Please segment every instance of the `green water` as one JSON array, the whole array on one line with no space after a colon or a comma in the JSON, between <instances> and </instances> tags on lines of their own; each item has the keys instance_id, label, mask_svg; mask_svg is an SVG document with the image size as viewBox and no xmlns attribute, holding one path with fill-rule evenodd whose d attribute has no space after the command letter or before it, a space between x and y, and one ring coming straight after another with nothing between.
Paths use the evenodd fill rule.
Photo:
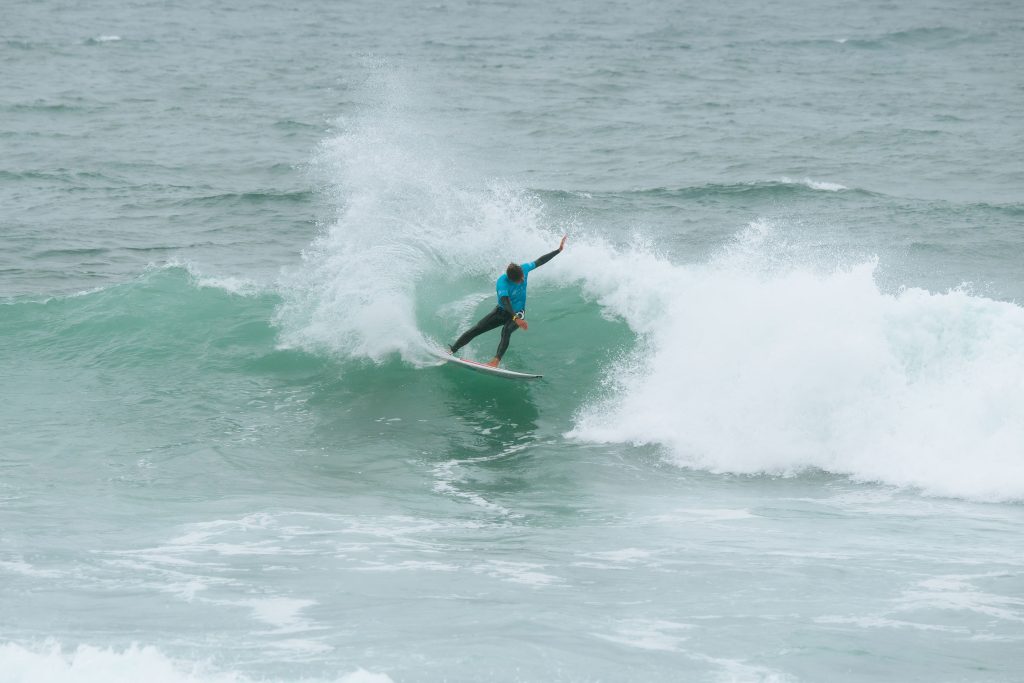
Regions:
<instances>
[{"instance_id":1,"label":"green water","mask_svg":"<svg viewBox=\"0 0 1024 683\"><path fill-rule=\"evenodd\" d=\"M1024 16L1014 2L678 5L667 3L304 3L300 5L9 2L0 28L0 544L0 681L714 681L1017 681L1023 668L1024 332L1021 221ZM529 331L515 334L504 365L545 374L538 383L504 382L435 363L429 346L449 342L493 307L493 281L511 259L523 263L551 250L568 233L567 250L530 276ZM473 341L464 355L487 359L498 341L496 332Z\"/></svg>"}]
</instances>

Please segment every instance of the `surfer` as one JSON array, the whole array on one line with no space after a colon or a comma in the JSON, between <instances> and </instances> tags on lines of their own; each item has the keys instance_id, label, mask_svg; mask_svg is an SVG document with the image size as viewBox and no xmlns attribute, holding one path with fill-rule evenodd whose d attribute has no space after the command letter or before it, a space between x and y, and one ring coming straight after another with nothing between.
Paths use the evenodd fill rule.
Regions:
<instances>
[{"instance_id":1,"label":"surfer","mask_svg":"<svg viewBox=\"0 0 1024 683\"><path fill-rule=\"evenodd\" d=\"M528 330L525 314L528 274L533 270L545 264L561 252L564 248L567 236L563 236L557 249L538 258L532 262L520 264L510 263L505 272L496 281L497 306L474 326L461 335L448 349L454 354L477 336L500 326L502 330L500 341L495 356L486 364L491 367L497 367L508 347L511 334L517 329Z\"/></svg>"}]
</instances>

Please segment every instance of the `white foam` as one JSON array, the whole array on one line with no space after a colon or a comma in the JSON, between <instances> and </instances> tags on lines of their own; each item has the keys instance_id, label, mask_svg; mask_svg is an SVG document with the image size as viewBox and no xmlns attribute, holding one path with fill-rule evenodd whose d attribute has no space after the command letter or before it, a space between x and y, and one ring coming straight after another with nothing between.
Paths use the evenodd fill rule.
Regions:
<instances>
[{"instance_id":1,"label":"white foam","mask_svg":"<svg viewBox=\"0 0 1024 683\"><path fill-rule=\"evenodd\" d=\"M73 649L65 649L54 640L39 645L31 646L8 642L0 645L0 683L137 683L142 680L148 683L248 683L262 678L253 679L239 672L218 670L206 662L195 662L170 657L156 647L135 645L122 649L79 645ZM335 680L339 683L392 683L386 674L357 669ZM307 683L317 683L312 679L293 679Z\"/></svg>"},{"instance_id":2,"label":"white foam","mask_svg":"<svg viewBox=\"0 0 1024 683\"><path fill-rule=\"evenodd\" d=\"M455 564L433 561L419 561L410 560L392 564L373 562L369 563L367 566L354 568L357 571L372 571L387 572L410 571L430 571L453 572L461 569Z\"/></svg>"},{"instance_id":3,"label":"white foam","mask_svg":"<svg viewBox=\"0 0 1024 683\"><path fill-rule=\"evenodd\" d=\"M617 367L609 398L582 409L571 436L591 441L665 445L677 463L718 472L794 474L811 467L850 475L856 479L919 487L932 493L990 500L1024 499L1024 308L956 291L936 295L916 288L885 294L874 280L874 262L823 270L800 262L800 249L780 238L775 225L758 221L708 265L681 268L654 257L633 256L630 275L611 270L607 283L587 283L605 306L622 316L643 337L644 347Z\"/></svg>"},{"instance_id":4,"label":"white foam","mask_svg":"<svg viewBox=\"0 0 1024 683\"><path fill-rule=\"evenodd\" d=\"M598 638L621 645L644 650L675 652L680 652L682 643L688 639L679 632L692 628L692 625L660 620L647 621L642 619L623 623L611 634L593 634Z\"/></svg>"},{"instance_id":5,"label":"white foam","mask_svg":"<svg viewBox=\"0 0 1024 683\"><path fill-rule=\"evenodd\" d=\"M815 623L826 624L852 625L865 629L877 629L881 628L904 629L927 631L937 631L957 633L969 633L969 629L952 627L935 624L931 624L892 619L880 616L824 616L813 619Z\"/></svg>"},{"instance_id":6,"label":"white foam","mask_svg":"<svg viewBox=\"0 0 1024 683\"><path fill-rule=\"evenodd\" d=\"M614 562L633 562L648 559L653 554L649 551L636 548L626 548L621 550L593 552L586 556L602 560Z\"/></svg>"},{"instance_id":7,"label":"white foam","mask_svg":"<svg viewBox=\"0 0 1024 683\"><path fill-rule=\"evenodd\" d=\"M787 184L795 184L802 185L811 189L832 192L836 192L849 189L845 186L837 183L825 181L817 181L806 177L801 180L795 180L784 176L780 181Z\"/></svg>"},{"instance_id":8,"label":"white foam","mask_svg":"<svg viewBox=\"0 0 1024 683\"><path fill-rule=\"evenodd\" d=\"M269 646L278 649L285 650L307 654L318 654L333 651L333 647L324 643L312 640L304 639L289 638L274 640Z\"/></svg>"},{"instance_id":9,"label":"white foam","mask_svg":"<svg viewBox=\"0 0 1024 683\"><path fill-rule=\"evenodd\" d=\"M716 680L720 683L792 683L795 679L787 674L773 670L764 666L752 665L742 661L707 657L695 657L698 659L712 663L720 667Z\"/></svg>"},{"instance_id":10,"label":"white foam","mask_svg":"<svg viewBox=\"0 0 1024 683\"><path fill-rule=\"evenodd\" d=\"M463 479L455 473L455 469L462 465L464 461L452 460L437 465L433 469L433 475L435 479L433 490L438 493L455 496L477 506L505 516L512 516L511 511L500 505L487 500L476 492L461 489L457 484Z\"/></svg>"},{"instance_id":11,"label":"white foam","mask_svg":"<svg viewBox=\"0 0 1024 683\"><path fill-rule=\"evenodd\" d=\"M230 276L211 276L203 273L199 266L191 262L177 259L172 259L162 264L150 264L150 270L157 270L184 269L193 285L200 288L219 289L235 296L255 296L264 292L266 288L253 279Z\"/></svg>"},{"instance_id":12,"label":"white foam","mask_svg":"<svg viewBox=\"0 0 1024 683\"><path fill-rule=\"evenodd\" d=\"M8 560L0 560L0 571L4 571L28 576L50 578L54 578L62 575L61 571L46 569L41 569L24 561L21 557Z\"/></svg>"},{"instance_id":13,"label":"white foam","mask_svg":"<svg viewBox=\"0 0 1024 683\"><path fill-rule=\"evenodd\" d=\"M227 277L201 277L196 278L196 285L201 288L210 288L219 289L237 296L254 296L261 293L264 289L256 282L247 278Z\"/></svg>"},{"instance_id":14,"label":"white foam","mask_svg":"<svg viewBox=\"0 0 1024 683\"><path fill-rule=\"evenodd\" d=\"M393 683L391 678L385 674L381 673L374 673L360 669L351 673L347 674L340 679L339 683Z\"/></svg>"},{"instance_id":15,"label":"white foam","mask_svg":"<svg viewBox=\"0 0 1024 683\"><path fill-rule=\"evenodd\" d=\"M988 617L1016 623L1024 623L1024 598L1013 596L988 593L977 589L971 580L994 575L989 574L978 576L954 575L936 577L919 582L915 589L904 592L899 601L899 611L909 611L921 609L936 609L954 611L973 612Z\"/></svg>"},{"instance_id":16,"label":"white foam","mask_svg":"<svg viewBox=\"0 0 1024 683\"><path fill-rule=\"evenodd\" d=\"M674 510L667 514L658 515L647 519L651 521L662 523L702 523L737 520L755 518L747 509L683 509Z\"/></svg>"},{"instance_id":17,"label":"white foam","mask_svg":"<svg viewBox=\"0 0 1024 683\"><path fill-rule=\"evenodd\" d=\"M506 581L538 587L548 586L554 584L562 583L562 578L540 571L545 566L532 563L493 560L473 567L473 571Z\"/></svg>"},{"instance_id":18,"label":"white foam","mask_svg":"<svg viewBox=\"0 0 1024 683\"><path fill-rule=\"evenodd\" d=\"M315 627L311 623L300 616L300 612L306 608L316 604L316 601L281 597L273 597L250 600L246 603L252 608L255 618L278 628L276 632L284 633L309 630Z\"/></svg>"}]
</instances>

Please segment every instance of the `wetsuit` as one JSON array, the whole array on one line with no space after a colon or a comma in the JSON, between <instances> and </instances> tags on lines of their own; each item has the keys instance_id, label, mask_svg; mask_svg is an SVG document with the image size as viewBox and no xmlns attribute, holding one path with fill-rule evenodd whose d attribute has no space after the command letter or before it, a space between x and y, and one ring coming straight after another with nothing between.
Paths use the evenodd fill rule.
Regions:
<instances>
[{"instance_id":1,"label":"wetsuit","mask_svg":"<svg viewBox=\"0 0 1024 683\"><path fill-rule=\"evenodd\" d=\"M511 335L518 327L515 321L516 314L525 314L526 289L529 272L545 264L561 251L557 249L529 263L520 264L524 274L522 283L512 283L505 274L499 277L496 283L498 306L489 313L474 326L461 335L450 348L451 352L455 353L477 336L498 327L502 327L501 338L495 355L500 361L508 347Z\"/></svg>"}]
</instances>

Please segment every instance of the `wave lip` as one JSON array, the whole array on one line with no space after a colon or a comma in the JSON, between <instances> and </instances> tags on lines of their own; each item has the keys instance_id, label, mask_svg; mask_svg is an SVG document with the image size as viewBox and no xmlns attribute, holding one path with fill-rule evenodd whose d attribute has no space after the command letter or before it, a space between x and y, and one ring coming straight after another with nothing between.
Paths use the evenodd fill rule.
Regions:
<instances>
[{"instance_id":1,"label":"wave lip","mask_svg":"<svg viewBox=\"0 0 1024 683\"><path fill-rule=\"evenodd\" d=\"M805 177L802 181L797 181L787 177L782 177L781 182L792 185L795 184L802 185L811 189L824 191L837 192L850 189L845 186L840 184L826 181L818 181Z\"/></svg>"}]
</instances>

